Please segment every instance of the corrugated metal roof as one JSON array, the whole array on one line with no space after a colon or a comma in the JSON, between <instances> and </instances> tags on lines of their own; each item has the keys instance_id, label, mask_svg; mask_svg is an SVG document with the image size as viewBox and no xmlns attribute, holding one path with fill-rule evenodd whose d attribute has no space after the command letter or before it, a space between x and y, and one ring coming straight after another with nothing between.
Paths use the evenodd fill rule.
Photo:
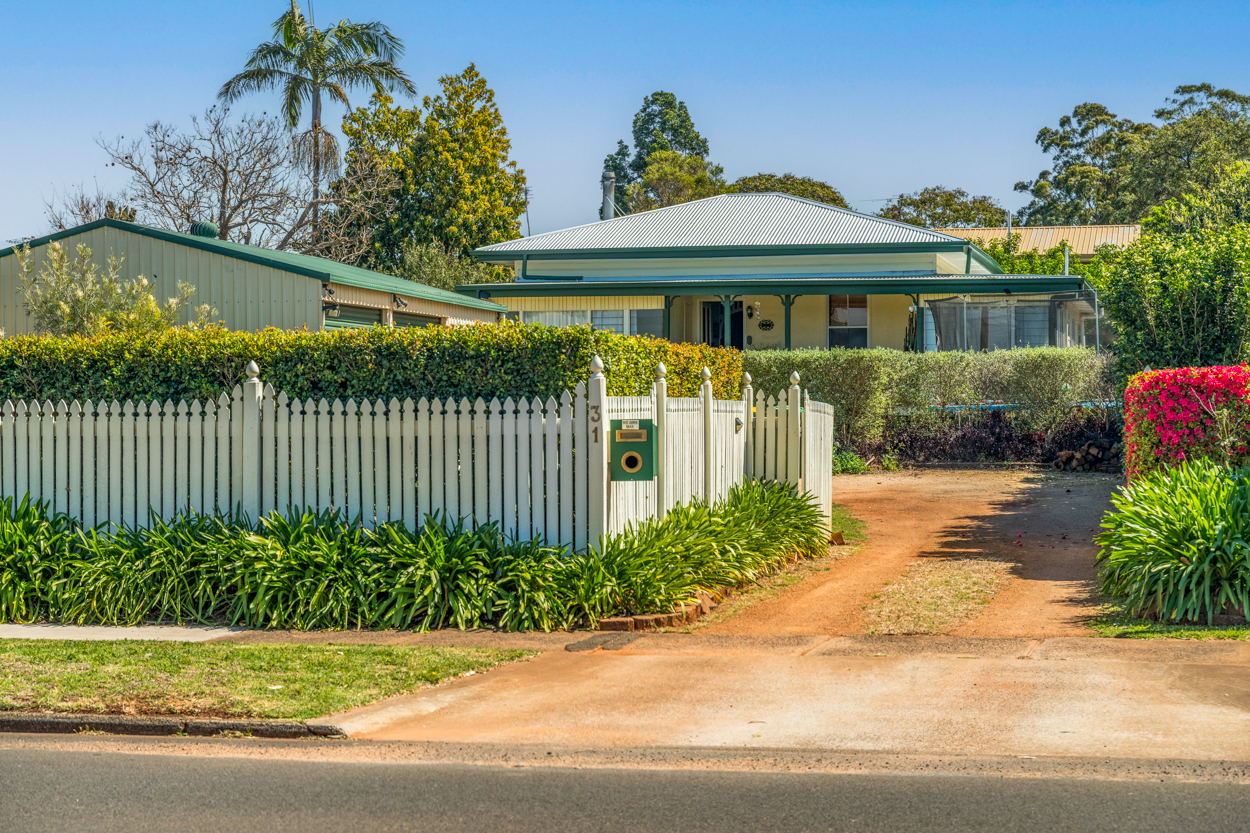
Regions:
<instances>
[{"instance_id":1,"label":"corrugated metal roof","mask_svg":"<svg viewBox=\"0 0 1250 833\"><path fill-rule=\"evenodd\" d=\"M317 257L257 247L233 242L170 231L113 219L102 219L89 224L21 244L37 247L52 241L82 233L101 226L111 227L247 260L313 278L365 289L387 292L414 298L494 311L506 311L500 305L361 268ZM0 250L0 257L10 254L15 247Z\"/></svg>"},{"instance_id":2,"label":"corrugated metal roof","mask_svg":"<svg viewBox=\"0 0 1250 833\"><path fill-rule=\"evenodd\" d=\"M916 243L965 243L960 239L944 233L860 213L785 194L771 193L726 194L668 207L500 243L475 250L479 254L720 247L836 245Z\"/></svg>"},{"instance_id":3,"label":"corrugated metal roof","mask_svg":"<svg viewBox=\"0 0 1250 833\"><path fill-rule=\"evenodd\" d=\"M1091 257L1099 246L1107 244L1123 247L1135 242L1141 235L1141 225L1120 225L1052 226L1032 226L1012 227L1012 234L1020 236L1019 251L1039 250L1045 251L1059 245L1066 240L1073 253L1080 257ZM972 241L1005 240L1007 232L1006 227L988 227L984 228L955 228L941 229L942 233Z\"/></svg>"}]
</instances>

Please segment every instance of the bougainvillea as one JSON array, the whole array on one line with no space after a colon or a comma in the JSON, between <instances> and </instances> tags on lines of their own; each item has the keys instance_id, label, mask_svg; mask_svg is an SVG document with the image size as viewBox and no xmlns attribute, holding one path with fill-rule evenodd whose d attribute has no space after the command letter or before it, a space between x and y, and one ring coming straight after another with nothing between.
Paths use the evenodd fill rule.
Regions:
<instances>
[{"instance_id":1,"label":"bougainvillea","mask_svg":"<svg viewBox=\"0 0 1250 833\"><path fill-rule=\"evenodd\" d=\"M1205 458L1227 465L1247 463L1250 443L1250 368L1244 365L1189 368L1141 372L1132 377L1125 392L1126 474L1131 478L1159 469L1174 467L1187 460Z\"/></svg>"}]
</instances>

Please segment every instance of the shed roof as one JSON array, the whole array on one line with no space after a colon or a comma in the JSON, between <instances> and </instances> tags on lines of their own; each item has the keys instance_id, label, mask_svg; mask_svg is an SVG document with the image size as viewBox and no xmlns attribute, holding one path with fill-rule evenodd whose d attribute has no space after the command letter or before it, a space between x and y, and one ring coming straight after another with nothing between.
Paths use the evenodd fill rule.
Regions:
<instances>
[{"instance_id":1,"label":"shed roof","mask_svg":"<svg viewBox=\"0 0 1250 833\"><path fill-rule=\"evenodd\" d=\"M1020 236L1019 251L1041 250L1046 251L1066 240L1073 253L1080 257L1092 257L1100 245L1109 244L1123 248L1141 237L1141 226L1133 224L1119 225L1051 226L1012 226L1012 236ZM1005 240L1007 232L1006 227L942 228L941 233L973 241Z\"/></svg>"},{"instance_id":2,"label":"shed roof","mask_svg":"<svg viewBox=\"0 0 1250 833\"><path fill-rule=\"evenodd\" d=\"M619 253L765 247L792 248L916 244L958 249L967 245L967 241L952 235L780 193L723 194L672 206L504 242L475 250L480 259L497 261L525 255Z\"/></svg>"},{"instance_id":3,"label":"shed roof","mask_svg":"<svg viewBox=\"0 0 1250 833\"><path fill-rule=\"evenodd\" d=\"M478 309L502 312L506 309L495 303L432 287L365 269L314 256L268 249L222 240L169 231L139 224L107 218L20 244L35 247L104 227L130 232L207 251L327 282ZM12 254L16 247L0 249L0 257Z\"/></svg>"}]
</instances>

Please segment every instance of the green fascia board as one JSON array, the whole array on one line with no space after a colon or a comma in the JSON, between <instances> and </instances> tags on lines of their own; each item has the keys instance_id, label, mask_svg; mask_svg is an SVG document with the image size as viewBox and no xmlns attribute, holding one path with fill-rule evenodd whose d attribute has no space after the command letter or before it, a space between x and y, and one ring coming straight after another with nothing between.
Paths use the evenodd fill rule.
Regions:
<instances>
[{"instance_id":1,"label":"green fascia board","mask_svg":"<svg viewBox=\"0 0 1250 833\"><path fill-rule=\"evenodd\" d=\"M813 277L772 280L729 278L685 280L677 279L638 281L592 280L547 282L530 280L511 283L478 284L458 286L456 292L477 297L481 291L500 297L625 296L680 296L734 294L738 295L917 294L953 293L1044 292L1080 291L1088 288L1079 276L1027 275L936 275Z\"/></svg>"},{"instance_id":2,"label":"green fascia board","mask_svg":"<svg viewBox=\"0 0 1250 833\"><path fill-rule=\"evenodd\" d=\"M269 267L322 281L445 303L502 313L506 309L497 304L371 271L313 256L277 251L216 239L169 231L108 218L0 250L0 258L10 254L22 246L36 248L45 244L92 231L102 227L129 232Z\"/></svg>"},{"instance_id":3,"label":"green fascia board","mask_svg":"<svg viewBox=\"0 0 1250 833\"><path fill-rule=\"evenodd\" d=\"M490 262L512 262L526 260L600 260L679 258L785 256L815 255L962 252L971 249L975 260L987 268L1002 273L1002 267L977 247L964 241L959 242L781 245L684 247L667 247L492 251L477 248L473 253L478 260Z\"/></svg>"}]
</instances>

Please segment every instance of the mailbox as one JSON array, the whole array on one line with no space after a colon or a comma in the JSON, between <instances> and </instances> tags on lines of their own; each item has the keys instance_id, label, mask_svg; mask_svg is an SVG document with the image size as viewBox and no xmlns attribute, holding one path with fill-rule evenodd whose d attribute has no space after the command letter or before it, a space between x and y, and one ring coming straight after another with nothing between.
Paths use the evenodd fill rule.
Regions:
<instances>
[{"instance_id":1,"label":"mailbox","mask_svg":"<svg viewBox=\"0 0 1250 833\"><path fill-rule=\"evenodd\" d=\"M610 458L610 478L614 481L647 481L655 478L656 458L655 431L653 420L647 419L612 419L610 423L609 454Z\"/></svg>"}]
</instances>

